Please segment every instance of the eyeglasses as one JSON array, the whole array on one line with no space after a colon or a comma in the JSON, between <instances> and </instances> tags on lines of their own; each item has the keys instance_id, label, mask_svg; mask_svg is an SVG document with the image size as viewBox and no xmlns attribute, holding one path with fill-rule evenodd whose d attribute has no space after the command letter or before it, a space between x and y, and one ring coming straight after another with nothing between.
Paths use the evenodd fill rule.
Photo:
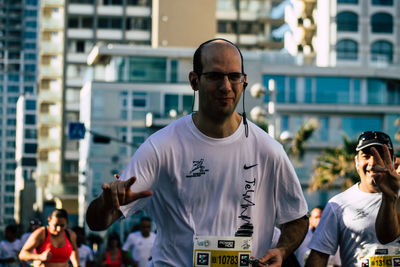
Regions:
<instances>
[{"instance_id":1,"label":"eyeglasses","mask_svg":"<svg viewBox=\"0 0 400 267\"><path fill-rule=\"evenodd\" d=\"M226 75L227 77L228 75L228 80L229 80L231 84L239 84L244 82L244 78L246 75L246 74L238 72L225 73L219 72L203 72L205 73L200 73L199 76L204 75L207 80L208 81L212 83L218 83L223 81Z\"/></svg>"}]
</instances>

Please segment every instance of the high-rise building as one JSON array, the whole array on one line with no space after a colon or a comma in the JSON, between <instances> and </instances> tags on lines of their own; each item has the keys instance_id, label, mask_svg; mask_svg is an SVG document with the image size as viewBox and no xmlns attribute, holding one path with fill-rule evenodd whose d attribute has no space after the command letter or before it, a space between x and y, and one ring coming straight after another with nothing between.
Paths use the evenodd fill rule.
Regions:
<instances>
[{"instance_id":1,"label":"high-rise building","mask_svg":"<svg viewBox=\"0 0 400 267\"><path fill-rule=\"evenodd\" d=\"M17 104L16 144L15 153L16 164L15 177L15 192L14 215L16 222L22 225L24 229L28 229L30 220L31 220L39 215L36 204L36 186L35 173L37 164L37 95L26 94L19 97Z\"/></svg>"},{"instance_id":2,"label":"high-rise building","mask_svg":"<svg viewBox=\"0 0 400 267\"><path fill-rule=\"evenodd\" d=\"M90 50L97 44L129 44L137 46L158 47L196 47L203 41L216 37L223 37L239 44L242 48L257 49L279 49L283 47L282 35L273 32L284 24L282 2L277 0L250 0L246 1L228 0L175 0L172 5L170 1L154 0L43 0L41 10L42 14L41 33L40 73L38 166L38 184L42 194L41 204L51 199L72 213L72 218L78 214L78 141L67 139L68 123L79 121L79 113L80 91L83 85L87 68L86 60Z\"/></svg>"},{"instance_id":3,"label":"high-rise building","mask_svg":"<svg viewBox=\"0 0 400 267\"><path fill-rule=\"evenodd\" d=\"M37 90L37 77L38 33L38 0L2 0L0 3L0 148L0 225L1 227L14 221L15 183L16 179L15 175L16 164L15 153L16 131L16 108L18 97L24 94L35 94Z\"/></svg>"},{"instance_id":4,"label":"high-rise building","mask_svg":"<svg viewBox=\"0 0 400 267\"><path fill-rule=\"evenodd\" d=\"M287 6L285 18L291 30L286 33L285 42L285 48L293 55L300 53L304 55L304 62L321 66L360 66L383 67L400 64L400 43L398 37L400 19L398 15L400 11L400 2L391 0L370 0L366 1L354 0L290 0L291 4Z\"/></svg>"}]
</instances>

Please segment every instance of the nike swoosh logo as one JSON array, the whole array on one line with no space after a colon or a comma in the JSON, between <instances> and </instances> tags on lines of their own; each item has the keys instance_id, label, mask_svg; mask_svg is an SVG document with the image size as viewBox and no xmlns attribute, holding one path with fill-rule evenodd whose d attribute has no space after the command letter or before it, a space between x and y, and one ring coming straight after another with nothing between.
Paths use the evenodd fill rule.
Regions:
<instances>
[{"instance_id":1,"label":"nike swoosh logo","mask_svg":"<svg viewBox=\"0 0 400 267\"><path fill-rule=\"evenodd\" d=\"M245 170L252 168L258 165L259 164L255 164L248 166L245 164L244 167Z\"/></svg>"}]
</instances>

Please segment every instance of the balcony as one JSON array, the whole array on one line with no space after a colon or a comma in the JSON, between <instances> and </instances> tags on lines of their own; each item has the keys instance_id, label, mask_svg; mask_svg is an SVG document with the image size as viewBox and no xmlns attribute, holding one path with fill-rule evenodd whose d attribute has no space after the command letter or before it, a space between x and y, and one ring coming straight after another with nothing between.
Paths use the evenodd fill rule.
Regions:
<instances>
[{"instance_id":1,"label":"balcony","mask_svg":"<svg viewBox=\"0 0 400 267\"><path fill-rule=\"evenodd\" d=\"M41 44L41 52L42 54L46 53L53 54L61 54L63 51L63 43L61 42L57 42L53 41L51 42L47 41L43 41Z\"/></svg>"},{"instance_id":2,"label":"balcony","mask_svg":"<svg viewBox=\"0 0 400 267\"><path fill-rule=\"evenodd\" d=\"M58 139L42 137L41 136L38 140L38 146L42 149L51 149L60 148L61 146L61 137Z\"/></svg>"},{"instance_id":3,"label":"balcony","mask_svg":"<svg viewBox=\"0 0 400 267\"><path fill-rule=\"evenodd\" d=\"M49 6L63 6L65 4L65 0L43 0L41 1L42 7Z\"/></svg>"},{"instance_id":4,"label":"balcony","mask_svg":"<svg viewBox=\"0 0 400 267\"><path fill-rule=\"evenodd\" d=\"M62 71L61 66L43 65L41 65L40 68L39 73L40 71L40 76L45 77L59 77L62 75Z\"/></svg>"},{"instance_id":5,"label":"balcony","mask_svg":"<svg viewBox=\"0 0 400 267\"><path fill-rule=\"evenodd\" d=\"M38 117L38 120L40 124L48 124L52 125L55 124L61 124L61 115L46 114L40 113Z\"/></svg>"},{"instance_id":6,"label":"balcony","mask_svg":"<svg viewBox=\"0 0 400 267\"><path fill-rule=\"evenodd\" d=\"M40 99L44 101L49 101L53 102L54 101L58 102L62 100L61 89L60 90L60 91L41 89L40 90Z\"/></svg>"},{"instance_id":7,"label":"balcony","mask_svg":"<svg viewBox=\"0 0 400 267\"><path fill-rule=\"evenodd\" d=\"M62 19L44 18L43 17L41 24L42 31L43 30L60 30L64 28L64 22Z\"/></svg>"}]
</instances>

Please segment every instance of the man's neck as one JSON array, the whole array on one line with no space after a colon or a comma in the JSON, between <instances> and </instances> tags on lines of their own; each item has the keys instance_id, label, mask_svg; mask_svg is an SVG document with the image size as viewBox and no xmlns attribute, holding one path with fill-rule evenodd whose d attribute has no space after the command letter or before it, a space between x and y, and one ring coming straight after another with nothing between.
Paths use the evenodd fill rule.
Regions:
<instances>
[{"instance_id":1,"label":"man's neck","mask_svg":"<svg viewBox=\"0 0 400 267\"><path fill-rule=\"evenodd\" d=\"M239 126L241 122L242 118L236 111L228 118L224 120L218 121L209 119L208 117L198 112L192 114L192 119L196 127L204 134L210 137L215 138L223 138L227 137L231 135L236 131Z\"/></svg>"}]
</instances>

